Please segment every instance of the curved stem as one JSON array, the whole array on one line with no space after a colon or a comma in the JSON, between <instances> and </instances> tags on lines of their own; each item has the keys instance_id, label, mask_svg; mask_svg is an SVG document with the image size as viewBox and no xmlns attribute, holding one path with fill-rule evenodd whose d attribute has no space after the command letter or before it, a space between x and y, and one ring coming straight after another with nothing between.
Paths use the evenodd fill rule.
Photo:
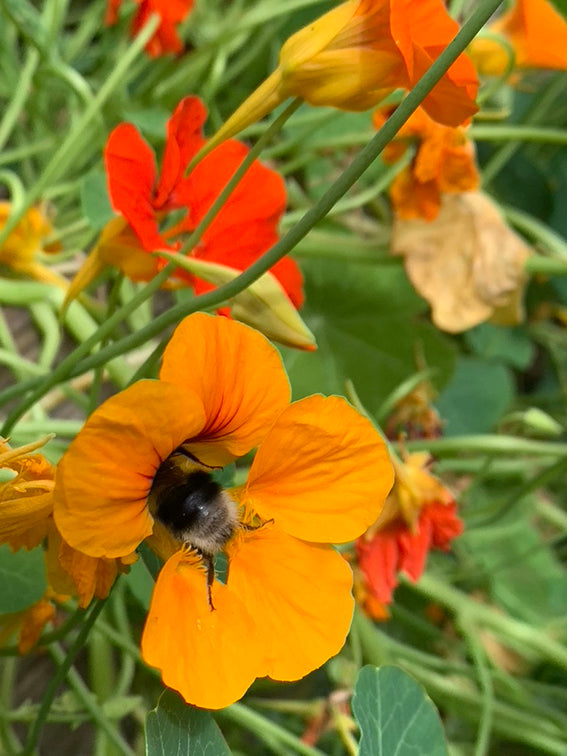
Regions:
<instances>
[{"instance_id":1,"label":"curved stem","mask_svg":"<svg viewBox=\"0 0 567 756\"><path fill-rule=\"evenodd\" d=\"M59 686L66 676L74 660L83 647L87 637L94 623L104 607L106 600L97 600L91 607L81 628L75 640L70 647L65 657L52 678L43 696L37 716L30 728L21 756L31 756L36 748L42 729L47 717Z\"/></svg>"}]
</instances>

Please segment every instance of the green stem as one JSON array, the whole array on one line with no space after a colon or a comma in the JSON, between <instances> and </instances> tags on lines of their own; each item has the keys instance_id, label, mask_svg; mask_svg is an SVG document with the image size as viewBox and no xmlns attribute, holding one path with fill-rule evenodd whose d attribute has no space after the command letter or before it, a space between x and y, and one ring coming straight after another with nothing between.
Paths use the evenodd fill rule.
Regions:
<instances>
[{"instance_id":1,"label":"green stem","mask_svg":"<svg viewBox=\"0 0 567 756\"><path fill-rule=\"evenodd\" d=\"M448 585L430 574L424 574L415 585L402 576L401 582L411 585L413 589L432 600L449 608L457 617L459 621L471 622L476 625L482 625L492 630L517 647L529 648L535 651L542 657L562 668L567 670L567 648L557 642L547 633L531 626L500 613L494 609L475 600L466 594Z\"/></svg>"},{"instance_id":2,"label":"green stem","mask_svg":"<svg viewBox=\"0 0 567 756\"><path fill-rule=\"evenodd\" d=\"M567 132L561 129L524 125L495 125L473 124L467 133L471 139L478 141L508 142L511 140L515 142L519 142L524 141L538 143L563 145L567 144Z\"/></svg>"},{"instance_id":3,"label":"green stem","mask_svg":"<svg viewBox=\"0 0 567 756\"><path fill-rule=\"evenodd\" d=\"M38 66L40 58L38 51L32 48L29 48L27 59L21 71L19 79L13 87L13 97L9 104L5 107L4 112L0 126L0 153L8 140L13 130L17 123L23 108L31 91L31 83Z\"/></svg>"},{"instance_id":4,"label":"green stem","mask_svg":"<svg viewBox=\"0 0 567 756\"><path fill-rule=\"evenodd\" d=\"M69 671L74 660L82 649L92 627L105 604L105 600L96 600L87 611L84 622L75 639L69 648L65 657L59 664L58 668L52 678L43 695L36 719L31 726L21 756L31 756L36 748L43 726L46 720L57 691Z\"/></svg>"},{"instance_id":5,"label":"green stem","mask_svg":"<svg viewBox=\"0 0 567 756\"><path fill-rule=\"evenodd\" d=\"M97 726L97 731L102 732L118 752L127 756L134 756L134 752L122 737L116 725L109 721L103 710L96 701L94 693L98 693L94 686L91 692L75 669L69 668L66 677L77 698L89 714L92 720ZM58 666L64 665L66 659L64 651L58 644L53 644L48 651ZM103 752L110 756L111 750ZM97 668L95 663L92 668Z\"/></svg>"},{"instance_id":6,"label":"green stem","mask_svg":"<svg viewBox=\"0 0 567 756\"><path fill-rule=\"evenodd\" d=\"M489 751L492 726L493 726L494 690L492 679L487 664L486 654L479 639L477 628L464 620L459 624L470 650L478 675L479 684L483 693L477 739L475 750L475 756L485 756Z\"/></svg>"},{"instance_id":7,"label":"green stem","mask_svg":"<svg viewBox=\"0 0 567 756\"><path fill-rule=\"evenodd\" d=\"M524 126L529 126L542 120L545 116L557 98L564 92L565 84L564 72L560 72L552 81L545 91L542 94L532 105L524 121ZM512 141L508 141L493 155L483 168L482 173L482 179L484 187L490 183L503 168L518 150L521 145L521 140Z\"/></svg>"},{"instance_id":8,"label":"green stem","mask_svg":"<svg viewBox=\"0 0 567 756\"><path fill-rule=\"evenodd\" d=\"M567 242L557 233L541 221L537 219L525 212L506 205L503 209L505 216L510 223L521 232L534 241L541 244L544 249L557 256L563 259L567 259Z\"/></svg>"},{"instance_id":9,"label":"green stem","mask_svg":"<svg viewBox=\"0 0 567 756\"><path fill-rule=\"evenodd\" d=\"M324 756L323 752L307 745L302 742L294 735L287 730L242 704L236 703L220 711L218 715L231 721L244 728L248 729L265 742L278 756L282 753L281 745L287 746L302 756Z\"/></svg>"},{"instance_id":10,"label":"green stem","mask_svg":"<svg viewBox=\"0 0 567 756\"><path fill-rule=\"evenodd\" d=\"M488 456L503 454L560 457L567 456L567 444L561 443L546 442L501 435L489 434L485 435L458 436L435 439L408 441L403 444L408 451L429 451L435 455L471 453L482 453Z\"/></svg>"},{"instance_id":11,"label":"green stem","mask_svg":"<svg viewBox=\"0 0 567 756\"><path fill-rule=\"evenodd\" d=\"M75 159L84 139L87 128L92 120L100 117L100 111L103 104L121 82L133 61L140 53L146 43L154 33L160 21L158 14L153 14L126 53L119 61L97 94L86 108L84 112L53 156L36 182L27 192L25 200L10 216L4 226L0 231L0 247L25 213L41 195L45 187L58 176L62 174Z\"/></svg>"}]
</instances>

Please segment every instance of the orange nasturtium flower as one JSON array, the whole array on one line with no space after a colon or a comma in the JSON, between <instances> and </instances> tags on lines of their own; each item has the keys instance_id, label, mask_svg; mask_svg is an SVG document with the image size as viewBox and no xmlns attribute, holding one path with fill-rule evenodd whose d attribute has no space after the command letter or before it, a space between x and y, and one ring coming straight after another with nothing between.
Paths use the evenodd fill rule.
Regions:
<instances>
[{"instance_id":1,"label":"orange nasturtium flower","mask_svg":"<svg viewBox=\"0 0 567 756\"><path fill-rule=\"evenodd\" d=\"M248 150L242 143L231 140L216 148L185 177L185 172L191 159L205 142L202 129L207 114L203 103L196 97L187 97L179 103L167 125L167 139L159 178L153 151L132 124L124 123L116 127L109 136L104 153L110 199L113 207L120 215L104 227L99 241L71 286L72 296L82 289L107 265L115 265L133 280L149 281L166 263L150 252L157 250L178 251L183 239L197 226L239 166ZM279 239L277 227L286 205L285 186L280 174L255 160L225 204L208 227L198 245L188 255L204 261L225 265L243 271L253 263ZM287 256L270 269L296 308L303 304L302 276L297 264ZM178 268L173 278L194 288L197 294L211 289L212 285ZM172 211L182 215L163 230L159 225Z\"/></svg>"},{"instance_id":2,"label":"orange nasturtium flower","mask_svg":"<svg viewBox=\"0 0 567 756\"><path fill-rule=\"evenodd\" d=\"M178 34L176 28L190 13L194 4L194 0L136 0L138 7L131 24L131 36L136 36L153 14L157 13L160 17L160 23L155 33L146 45L146 50L150 56L156 57L170 53L180 53L183 49L183 43ZM118 13L122 0L109 0L105 19L106 25L114 25L118 19Z\"/></svg>"},{"instance_id":3,"label":"orange nasturtium flower","mask_svg":"<svg viewBox=\"0 0 567 756\"><path fill-rule=\"evenodd\" d=\"M458 25L449 16L442 0L348 0L291 36L282 47L277 68L237 110L210 141L213 145L235 134L267 114L288 97L299 97L312 105L331 106L350 111L363 111L377 105L397 88L411 89L458 32ZM474 67L466 55L460 55L424 100L422 105L430 115L441 123L454 126L461 124L477 111L475 100L478 84Z\"/></svg>"},{"instance_id":4,"label":"orange nasturtium flower","mask_svg":"<svg viewBox=\"0 0 567 756\"><path fill-rule=\"evenodd\" d=\"M40 454L32 454L49 440L45 438L40 441L12 449L6 441L0 440L0 468L11 470L16 475L0 485L0 544L8 544L14 551L21 548L32 549L46 542L45 560L48 582L51 590L57 594L76 595L80 606L86 607L94 596L103 598L107 596L118 571L133 561L132 555L125 555L122 561L94 558L71 547L60 535L53 520L53 495L55 472L54 466Z\"/></svg>"},{"instance_id":5,"label":"orange nasturtium flower","mask_svg":"<svg viewBox=\"0 0 567 756\"><path fill-rule=\"evenodd\" d=\"M45 246L45 239L52 233L53 229L44 211L38 207L31 207L0 246L0 267L5 266L13 272L31 277L45 283L55 284L66 288L67 283L65 279L37 261L36 257L40 251L55 251L58 245ZM9 201L0 201L0 229L4 226L11 213L12 205Z\"/></svg>"},{"instance_id":6,"label":"orange nasturtium flower","mask_svg":"<svg viewBox=\"0 0 567 756\"><path fill-rule=\"evenodd\" d=\"M432 220L437 217L441 206L442 194L476 190L479 185L479 176L476 163L474 143L468 139L465 127L446 127L432 120L422 108L418 108L401 128L396 137L383 151L383 160L388 163L395 163L405 151L410 141L416 141L416 152L411 164L396 176L390 188L390 197L397 216L404 219L417 218ZM390 109L375 111L373 121L376 128L380 128L390 113Z\"/></svg>"},{"instance_id":7,"label":"orange nasturtium flower","mask_svg":"<svg viewBox=\"0 0 567 756\"><path fill-rule=\"evenodd\" d=\"M147 663L160 669L165 684L179 691L188 702L206 708L221 708L240 698L257 676L286 681L299 679L339 651L349 628L353 608L351 570L344 558L327 544L350 541L360 535L377 516L392 482L392 470L384 444L371 424L339 397L312 396L290 404L289 383L277 350L259 333L231 319L195 313L180 323L165 351L159 380L143 380L112 397L92 414L58 465L55 493L55 521L67 541L94 557L121 558L145 541L165 562L157 579L142 640L142 655ZM210 475L214 469L228 464L258 446L245 484L223 492ZM223 550L229 563L227 579L214 578L211 552ZM197 524L204 538L197 543Z\"/></svg>"},{"instance_id":8,"label":"orange nasturtium flower","mask_svg":"<svg viewBox=\"0 0 567 756\"><path fill-rule=\"evenodd\" d=\"M479 73L483 75L503 76L508 69L510 62L510 54L506 46L497 40L499 36L510 45L514 55L514 65L519 68L539 68L567 70L567 23L558 11L546 0L516 0L514 6L489 26L487 31L496 36L476 38L471 44L469 51Z\"/></svg>"},{"instance_id":9,"label":"orange nasturtium flower","mask_svg":"<svg viewBox=\"0 0 567 756\"><path fill-rule=\"evenodd\" d=\"M414 581L418 580L424 571L428 554L431 549L449 550L451 541L463 532L463 523L456 515L456 503L451 494L440 481L428 472L429 456L426 452L409 454L405 462L393 459L395 474L394 486L378 519L365 535L358 539L356 546L359 567L364 583L361 593L367 610L378 620L387 617L386 605L392 603L392 595L397 583L397 572L403 572Z\"/></svg>"}]
</instances>

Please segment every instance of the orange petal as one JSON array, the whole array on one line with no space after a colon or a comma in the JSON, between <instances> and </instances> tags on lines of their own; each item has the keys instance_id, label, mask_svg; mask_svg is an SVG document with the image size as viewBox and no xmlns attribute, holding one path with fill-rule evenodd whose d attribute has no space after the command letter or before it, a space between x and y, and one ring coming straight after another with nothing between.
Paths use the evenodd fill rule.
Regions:
<instances>
[{"instance_id":1,"label":"orange petal","mask_svg":"<svg viewBox=\"0 0 567 756\"><path fill-rule=\"evenodd\" d=\"M197 313L184 319L174 333L164 353L160 379L195 392L205 407L206 421L199 439L190 444L191 452L205 464L222 466L241 456L257 445L288 403L290 396L289 383L278 352L261 334L246 326L226 318Z\"/></svg>"},{"instance_id":2,"label":"orange petal","mask_svg":"<svg viewBox=\"0 0 567 756\"><path fill-rule=\"evenodd\" d=\"M208 604L205 574L190 555L180 551L168 560L158 576L141 642L142 656L148 664L161 670L163 681L166 685L180 692L187 702L203 708L218 709L229 705L240 698L261 671L263 663L262 645L256 635L253 621L239 598L222 584L215 582L212 594L215 610L211 610Z\"/></svg>"},{"instance_id":3,"label":"orange petal","mask_svg":"<svg viewBox=\"0 0 567 756\"><path fill-rule=\"evenodd\" d=\"M346 561L330 547L305 543L289 536L274 525L267 525L238 539L229 552L229 572L227 588L238 596L254 618L258 635L266 645L266 668L263 672L276 680L296 680L319 667L341 649L349 629L353 612L352 583L352 572Z\"/></svg>"},{"instance_id":4,"label":"orange petal","mask_svg":"<svg viewBox=\"0 0 567 756\"><path fill-rule=\"evenodd\" d=\"M274 519L279 526L290 534L308 541L338 543L353 540L375 521L393 481L393 471L384 442L368 420L356 412L343 398L312 396L290 405L279 418L262 443L252 464L242 501L265 519Z\"/></svg>"},{"instance_id":5,"label":"orange petal","mask_svg":"<svg viewBox=\"0 0 567 756\"><path fill-rule=\"evenodd\" d=\"M147 509L146 500L156 471L163 460L186 439L197 435L203 427L204 415L201 403L195 394L164 382L145 380L137 383L103 403L90 417L58 465L55 490L55 521L62 535L71 546L93 557L121 557L130 554L152 531L152 519Z\"/></svg>"},{"instance_id":6,"label":"orange petal","mask_svg":"<svg viewBox=\"0 0 567 756\"><path fill-rule=\"evenodd\" d=\"M74 549L63 540L54 525L50 530L48 538L48 545L45 555L46 570L49 584L58 594L77 595L79 606L85 609L89 604L94 596L102 599L107 597L117 575L118 569L117 560L91 557Z\"/></svg>"}]
</instances>

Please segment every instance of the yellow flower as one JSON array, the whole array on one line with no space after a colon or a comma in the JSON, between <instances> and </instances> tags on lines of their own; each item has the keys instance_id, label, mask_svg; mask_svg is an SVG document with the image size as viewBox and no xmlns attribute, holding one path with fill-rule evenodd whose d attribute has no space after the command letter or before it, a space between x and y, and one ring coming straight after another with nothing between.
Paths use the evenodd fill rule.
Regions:
<instances>
[{"instance_id":1,"label":"yellow flower","mask_svg":"<svg viewBox=\"0 0 567 756\"><path fill-rule=\"evenodd\" d=\"M44 246L45 239L52 233L53 229L43 210L39 208L31 207L0 247L0 266L6 266L16 273L20 273L46 283L54 284L64 288L68 285L65 279L36 261L37 254L42 251L56 251L56 248ZM12 207L10 202L2 201L0 205L0 229L4 226L11 213Z\"/></svg>"}]
</instances>

